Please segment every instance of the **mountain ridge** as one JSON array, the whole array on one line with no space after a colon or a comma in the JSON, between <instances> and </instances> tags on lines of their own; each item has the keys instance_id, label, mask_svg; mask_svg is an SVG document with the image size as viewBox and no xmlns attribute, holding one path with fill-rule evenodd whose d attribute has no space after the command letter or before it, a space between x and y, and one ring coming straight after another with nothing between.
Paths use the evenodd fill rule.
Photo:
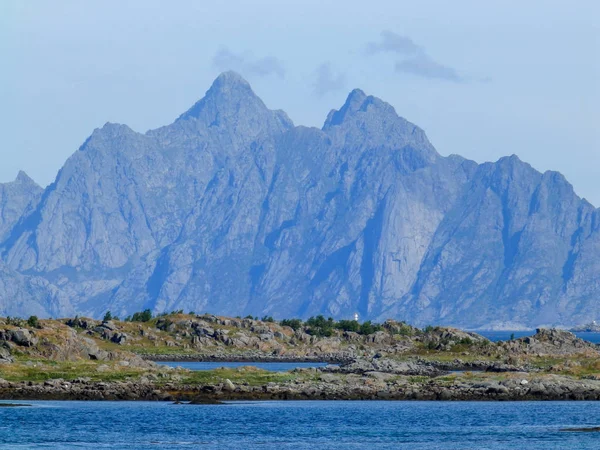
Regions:
<instances>
[{"instance_id":1,"label":"mountain ridge","mask_svg":"<svg viewBox=\"0 0 600 450\"><path fill-rule=\"evenodd\" d=\"M217 78L204 97L168 125L141 134L124 125L108 123L95 130L60 170L54 183L23 207L20 218L8 223L1 247L7 276L25 280L16 294L0 289L0 313L11 313L15 304L25 305L29 296L39 316L78 313L99 316L107 309L122 315L150 307L155 312L184 309L234 315L248 314L284 316L326 314L342 319L358 311L364 319L400 318L419 324L432 323L477 327L499 320L527 325L576 323L600 311L594 300L600 291L600 268L596 257L600 252L600 211L574 193L571 185L558 172L538 172L515 156L480 165L456 155L440 156L420 128L397 115L392 106L359 90L352 91L340 109L329 112L322 129L295 126L284 112L269 110L241 76L228 71ZM43 311L46 298L60 298L55 307ZM32 290L30 280L43 280L42 292Z\"/></svg>"}]
</instances>

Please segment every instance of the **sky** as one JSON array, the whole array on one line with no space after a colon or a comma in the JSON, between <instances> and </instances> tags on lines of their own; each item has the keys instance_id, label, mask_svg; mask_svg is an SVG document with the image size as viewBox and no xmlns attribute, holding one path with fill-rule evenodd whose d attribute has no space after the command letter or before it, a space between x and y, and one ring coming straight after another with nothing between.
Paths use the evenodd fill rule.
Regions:
<instances>
[{"instance_id":1,"label":"sky","mask_svg":"<svg viewBox=\"0 0 600 450\"><path fill-rule=\"evenodd\" d=\"M0 11L0 182L10 181L23 169L43 187L52 182L66 159L76 151L93 130L108 122L124 123L140 133L169 123L203 96L218 73L232 68L244 76L270 109L284 109L296 125L321 126L329 110L340 107L351 90L357 87L392 104L400 115L424 129L441 155L458 154L478 162L493 161L514 153L540 171L557 170L564 174L579 195L600 207L600 4L597 0L487 1L311 0L259 0L247 1L67 0L39 1L1 0Z\"/></svg>"}]
</instances>

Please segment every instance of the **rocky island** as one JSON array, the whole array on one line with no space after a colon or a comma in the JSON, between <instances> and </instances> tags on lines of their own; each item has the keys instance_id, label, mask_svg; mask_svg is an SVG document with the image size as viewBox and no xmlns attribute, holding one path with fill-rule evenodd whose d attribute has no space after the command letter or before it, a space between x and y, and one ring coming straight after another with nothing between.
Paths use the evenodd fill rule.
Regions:
<instances>
[{"instance_id":1,"label":"rocky island","mask_svg":"<svg viewBox=\"0 0 600 450\"><path fill-rule=\"evenodd\" d=\"M152 318L149 310L120 321L107 315L103 321L79 317L58 320L18 319L12 318L0 319L0 400L56 399L87 400L154 400L201 403L224 400L281 399L510 400L600 400L600 349L567 331L539 328L534 336L494 343L477 334L446 327L417 328L405 323L389 320L381 324L337 321L318 316L304 322L297 319L276 322L271 318L231 318L205 314L184 314L180 311ZM246 361L245 367L195 371L158 364L162 361ZM286 372L272 372L252 367L257 361L317 361L331 363L325 367L296 369Z\"/></svg>"},{"instance_id":2,"label":"rocky island","mask_svg":"<svg viewBox=\"0 0 600 450\"><path fill-rule=\"evenodd\" d=\"M595 320L589 323L576 326L571 328L569 331L574 332L600 332L600 324L598 324Z\"/></svg>"}]
</instances>

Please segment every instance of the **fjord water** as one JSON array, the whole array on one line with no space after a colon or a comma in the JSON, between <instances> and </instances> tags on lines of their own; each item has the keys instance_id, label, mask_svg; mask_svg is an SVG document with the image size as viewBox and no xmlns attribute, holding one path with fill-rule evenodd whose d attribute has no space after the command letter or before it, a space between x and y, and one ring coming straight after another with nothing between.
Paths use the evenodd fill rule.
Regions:
<instances>
[{"instance_id":1,"label":"fjord water","mask_svg":"<svg viewBox=\"0 0 600 450\"><path fill-rule=\"evenodd\" d=\"M510 340L511 336L517 339L522 337L531 336L535 335L535 330L529 330L525 331L476 331L476 333L481 335L493 342ZM592 343L600 344L600 332L573 332L577 337Z\"/></svg>"},{"instance_id":2,"label":"fjord water","mask_svg":"<svg viewBox=\"0 0 600 450\"><path fill-rule=\"evenodd\" d=\"M158 402L68 402L34 401L29 407L0 408L0 449L50 448L55 449L93 449L202 448L265 449L269 448L320 449L346 448L353 449L373 448L468 449L600 449L600 433L561 432L566 427L591 427L600 424L600 402L412 402L358 401L289 401L233 402L221 405L176 405Z\"/></svg>"}]
</instances>

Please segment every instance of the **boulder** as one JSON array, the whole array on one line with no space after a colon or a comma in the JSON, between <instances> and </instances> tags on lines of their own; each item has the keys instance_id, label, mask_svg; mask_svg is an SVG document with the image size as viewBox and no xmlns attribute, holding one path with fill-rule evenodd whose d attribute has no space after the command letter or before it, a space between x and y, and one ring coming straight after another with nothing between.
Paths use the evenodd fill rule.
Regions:
<instances>
[{"instance_id":1,"label":"boulder","mask_svg":"<svg viewBox=\"0 0 600 450\"><path fill-rule=\"evenodd\" d=\"M104 360L108 358L108 352L100 349L97 345L94 340L84 337L80 337L79 341L81 346L83 350L83 353L87 355L90 360Z\"/></svg>"},{"instance_id":2,"label":"boulder","mask_svg":"<svg viewBox=\"0 0 600 450\"><path fill-rule=\"evenodd\" d=\"M69 319L66 323L66 325L75 328L81 328L87 330L93 329L98 326L99 322L95 320L87 318L83 318L75 317L77 318Z\"/></svg>"},{"instance_id":3,"label":"boulder","mask_svg":"<svg viewBox=\"0 0 600 450\"><path fill-rule=\"evenodd\" d=\"M9 336L9 340L21 346L32 347L38 343L38 339L34 337L30 331L26 329L20 328L20 329L8 331L7 335Z\"/></svg>"},{"instance_id":4,"label":"boulder","mask_svg":"<svg viewBox=\"0 0 600 450\"><path fill-rule=\"evenodd\" d=\"M222 390L227 392L231 392L235 391L235 387L234 383L230 380L226 378L223 384Z\"/></svg>"},{"instance_id":5,"label":"boulder","mask_svg":"<svg viewBox=\"0 0 600 450\"><path fill-rule=\"evenodd\" d=\"M113 321L107 321L105 322L104 322L100 325L101 327L112 331L116 331L117 329L117 327Z\"/></svg>"},{"instance_id":6,"label":"boulder","mask_svg":"<svg viewBox=\"0 0 600 450\"><path fill-rule=\"evenodd\" d=\"M329 366L320 370L345 373L364 374L370 372L378 372L401 375L434 376L440 375L445 372L430 364L420 361L397 361L386 358L358 358L341 364L339 368L329 369Z\"/></svg>"},{"instance_id":7,"label":"boulder","mask_svg":"<svg viewBox=\"0 0 600 450\"><path fill-rule=\"evenodd\" d=\"M596 345L578 338L572 333L564 330L556 329L537 329L535 335L513 340L502 344L510 352L519 353L541 355L556 355L579 354L586 354L590 356L598 357L599 353Z\"/></svg>"},{"instance_id":8,"label":"boulder","mask_svg":"<svg viewBox=\"0 0 600 450\"><path fill-rule=\"evenodd\" d=\"M115 343L122 345L130 338L126 333L118 332L113 334L110 340Z\"/></svg>"},{"instance_id":9,"label":"boulder","mask_svg":"<svg viewBox=\"0 0 600 450\"><path fill-rule=\"evenodd\" d=\"M10 353L10 351L2 346L0 346L0 364L12 363L14 361Z\"/></svg>"},{"instance_id":10,"label":"boulder","mask_svg":"<svg viewBox=\"0 0 600 450\"><path fill-rule=\"evenodd\" d=\"M215 331L213 328L207 327L199 327L196 329L196 333L200 336L203 336L212 337L215 335Z\"/></svg>"}]
</instances>

